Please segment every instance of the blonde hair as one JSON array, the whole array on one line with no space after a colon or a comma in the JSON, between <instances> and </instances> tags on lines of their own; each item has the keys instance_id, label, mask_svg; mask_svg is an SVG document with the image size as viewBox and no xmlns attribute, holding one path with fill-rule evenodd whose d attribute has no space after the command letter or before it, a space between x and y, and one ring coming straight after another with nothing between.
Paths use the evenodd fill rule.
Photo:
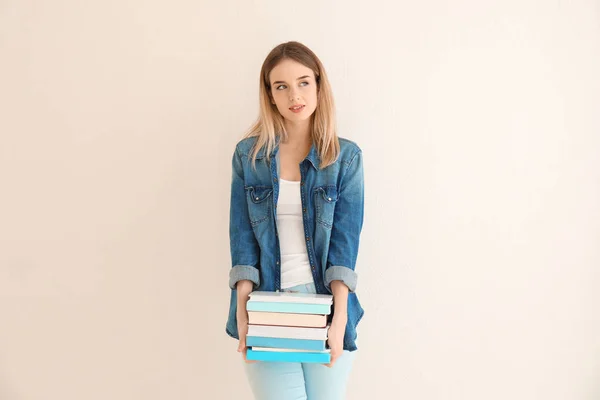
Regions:
<instances>
[{"instance_id":1,"label":"blonde hair","mask_svg":"<svg viewBox=\"0 0 600 400\"><path fill-rule=\"evenodd\" d=\"M260 111L256 121L242 139L253 137L257 137L251 156L253 169L255 166L256 156L262 147L266 145L266 156L268 161L276 142L276 136L280 134L283 141L287 140L288 134L285 128L284 121L275 104L271 103L272 96L269 76L273 68L285 59L290 59L300 63L313 71L317 85L317 106L311 117L310 133L320 159L320 168L322 169L334 163L340 152L340 148L336 126L334 100L330 84L323 66L319 59L307 46L295 41L290 41L278 45L268 54L263 63L260 71L259 94Z\"/></svg>"}]
</instances>

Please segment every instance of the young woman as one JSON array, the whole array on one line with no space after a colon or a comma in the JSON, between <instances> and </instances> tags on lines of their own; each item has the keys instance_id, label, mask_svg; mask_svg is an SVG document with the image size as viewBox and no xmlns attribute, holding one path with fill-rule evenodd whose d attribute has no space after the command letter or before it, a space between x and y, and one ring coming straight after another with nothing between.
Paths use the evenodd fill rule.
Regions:
<instances>
[{"instance_id":1,"label":"young woman","mask_svg":"<svg viewBox=\"0 0 600 400\"><path fill-rule=\"evenodd\" d=\"M356 327L364 313L356 294L357 275L355 269L363 217L364 192L362 151L355 142L337 136L334 103L330 85L322 63L310 49L298 42L287 42L275 47L264 60L260 75L260 115L253 127L236 146L232 160L230 219L230 243L232 262L229 278L231 293L229 314L226 329L227 334L239 340L238 351L242 353L247 376L256 400L312 399L344 399L347 381L356 352ZM331 362L327 364L262 362L254 362L246 360L246 336L248 328L246 305L249 293L254 290L333 294L333 303L327 342L331 350Z\"/></svg>"}]
</instances>

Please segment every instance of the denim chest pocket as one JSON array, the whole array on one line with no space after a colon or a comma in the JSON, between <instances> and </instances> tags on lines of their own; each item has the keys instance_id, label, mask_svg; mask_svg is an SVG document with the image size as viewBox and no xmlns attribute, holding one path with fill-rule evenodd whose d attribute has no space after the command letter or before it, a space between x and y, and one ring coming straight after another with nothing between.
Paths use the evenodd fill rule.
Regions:
<instances>
[{"instance_id":1,"label":"denim chest pocket","mask_svg":"<svg viewBox=\"0 0 600 400\"><path fill-rule=\"evenodd\" d=\"M250 221L253 226L265 221L269 218L271 210L271 203L270 199L274 189L270 186L246 186L247 197L249 217Z\"/></svg>"},{"instance_id":2,"label":"denim chest pocket","mask_svg":"<svg viewBox=\"0 0 600 400\"><path fill-rule=\"evenodd\" d=\"M316 219L318 223L330 229L332 227L334 215L335 206L338 199L337 187L334 185L325 185L314 188L315 199Z\"/></svg>"}]
</instances>

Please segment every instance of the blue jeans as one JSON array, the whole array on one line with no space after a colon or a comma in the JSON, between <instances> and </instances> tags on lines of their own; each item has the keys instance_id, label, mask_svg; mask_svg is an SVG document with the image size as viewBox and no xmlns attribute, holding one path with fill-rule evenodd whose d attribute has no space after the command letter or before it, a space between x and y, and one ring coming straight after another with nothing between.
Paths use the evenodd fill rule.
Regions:
<instances>
[{"instance_id":1,"label":"blue jeans","mask_svg":"<svg viewBox=\"0 0 600 400\"><path fill-rule=\"evenodd\" d=\"M316 363L266 362L247 363L242 359L248 380L256 400L342 400L346 398L346 386L353 362L357 351L350 352L345 349L343 353L337 360L332 368ZM316 293L315 283L308 283L281 290L287 292Z\"/></svg>"}]
</instances>

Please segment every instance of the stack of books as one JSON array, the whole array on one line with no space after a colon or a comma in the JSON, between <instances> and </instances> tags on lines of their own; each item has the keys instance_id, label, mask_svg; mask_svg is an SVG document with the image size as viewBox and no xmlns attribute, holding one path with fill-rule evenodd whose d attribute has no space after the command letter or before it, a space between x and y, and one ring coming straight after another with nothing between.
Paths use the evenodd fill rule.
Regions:
<instances>
[{"instance_id":1,"label":"stack of books","mask_svg":"<svg viewBox=\"0 0 600 400\"><path fill-rule=\"evenodd\" d=\"M330 351L326 345L328 329L327 317L331 312L331 306L333 302L333 296L324 294L254 291L249 294L250 298L246 306L249 319L248 332L246 338L248 348L246 356L247 360L319 363L330 363Z\"/></svg>"}]
</instances>

